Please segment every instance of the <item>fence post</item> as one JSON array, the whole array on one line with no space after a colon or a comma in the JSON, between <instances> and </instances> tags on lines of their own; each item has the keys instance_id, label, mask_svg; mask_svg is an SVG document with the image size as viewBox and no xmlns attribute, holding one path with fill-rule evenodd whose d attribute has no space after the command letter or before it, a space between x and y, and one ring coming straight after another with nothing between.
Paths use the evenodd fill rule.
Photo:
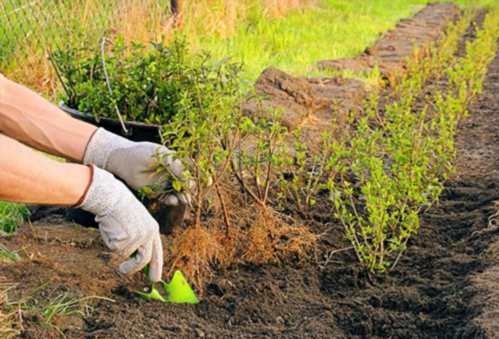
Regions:
<instances>
[{"instance_id":1,"label":"fence post","mask_svg":"<svg viewBox=\"0 0 499 339\"><path fill-rule=\"evenodd\" d=\"M171 0L171 11L173 15L177 15L179 12L179 0Z\"/></svg>"},{"instance_id":2,"label":"fence post","mask_svg":"<svg viewBox=\"0 0 499 339\"><path fill-rule=\"evenodd\" d=\"M172 14L174 17L174 21L176 26L180 26L182 22L182 6L183 0L170 0L171 6L171 10Z\"/></svg>"}]
</instances>

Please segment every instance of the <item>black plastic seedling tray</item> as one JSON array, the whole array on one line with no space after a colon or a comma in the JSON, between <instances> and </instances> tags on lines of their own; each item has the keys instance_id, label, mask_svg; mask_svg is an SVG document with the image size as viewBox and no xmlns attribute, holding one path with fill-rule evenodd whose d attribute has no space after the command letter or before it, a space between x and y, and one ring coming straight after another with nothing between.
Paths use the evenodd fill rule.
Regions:
<instances>
[{"instance_id":1,"label":"black plastic seedling tray","mask_svg":"<svg viewBox=\"0 0 499 339\"><path fill-rule=\"evenodd\" d=\"M101 118L97 120L93 115L70 108L65 103L61 102L60 107L63 111L75 118L92 124L104 128L109 131L127 138L133 141L146 141L158 143L162 142L160 131L160 127L157 125L149 124L138 122L124 122L127 132L123 131L122 126L119 120L107 118Z\"/></svg>"},{"instance_id":2,"label":"black plastic seedling tray","mask_svg":"<svg viewBox=\"0 0 499 339\"><path fill-rule=\"evenodd\" d=\"M63 103L60 103L60 108L65 112L75 118L92 124L99 127L102 127L109 131L127 138L133 141L145 141L158 143L162 142L159 126L137 122L124 122L127 132L123 131L120 121L107 118L95 119L92 115L78 111L69 107ZM160 230L162 234L170 234L173 228L181 224L186 210L186 206L174 207L167 206L159 199L153 200L144 200L142 201L160 225ZM98 227L92 214L80 209L67 209L65 212L65 217L70 220L88 227Z\"/></svg>"}]
</instances>

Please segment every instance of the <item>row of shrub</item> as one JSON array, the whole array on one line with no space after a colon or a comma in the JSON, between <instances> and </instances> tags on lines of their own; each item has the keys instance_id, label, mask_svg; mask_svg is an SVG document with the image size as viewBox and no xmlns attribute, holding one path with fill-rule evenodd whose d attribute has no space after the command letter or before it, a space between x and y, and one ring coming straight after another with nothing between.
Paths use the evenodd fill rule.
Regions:
<instances>
[{"instance_id":1,"label":"row of shrub","mask_svg":"<svg viewBox=\"0 0 499 339\"><path fill-rule=\"evenodd\" d=\"M467 107L481 90L487 67L495 56L499 29L499 14L497 10L487 15L482 29L478 31L476 39L467 43L464 57L456 57L460 39L470 21L469 13L449 29L444 39L435 45L428 56L421 61L410 63L407 72L401 82L396 84L388 104L380 111L376 105L366 107L365 115L357 121L356 126L336 148L331 167L337 173L327 181L336 216L344 226L347 238L351 241L360 262L372 271L384 271L396 266L410 239L417 233L420 226L419 213L437 201L447 179L453 168L452 163L456 153L454 141L458 124L467 114ZM446 80L446 85L427 87L430 80Z\"/></svg>"}]
</instances>

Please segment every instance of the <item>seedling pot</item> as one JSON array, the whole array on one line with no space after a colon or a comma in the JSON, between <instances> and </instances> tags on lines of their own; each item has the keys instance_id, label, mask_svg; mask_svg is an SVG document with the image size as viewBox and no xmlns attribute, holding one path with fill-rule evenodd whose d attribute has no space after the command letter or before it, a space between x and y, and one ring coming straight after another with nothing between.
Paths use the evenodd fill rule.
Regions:
<instances>
[{"instance_id":1,"label":"seedling pot","mask_svg":"<svg viewBox=\"0 0 499 339\"><path fill-rule=\"evenodd\" d=\"M59 106L62 110L70 115L74 118L84 121L97 126L102 127L111 132L127 138L133 141L145 141L158 143L162 143L160 131L160 127L156 125L132 121L128 122L124 122L127 132L124 131L120 121L116 119L104 118L96 119L93 115L79 111L69 107L62 101Z\"/></svg>"},{"instance_id":2,"label":"seedling pot","mask_svg":"<svg viewBox=\"0 0 499 339\"><path fill-rule=\"evenodd\" d=\"M133 141L147 141L162 144L159 126L155 125L138 122L125 122L126 132L122 129L121 121L108 118L95 119L92 115L68 107L65 103L61 102L60 107L63 111L75 118L103 128L109 131L122 136ZM152 200L146 199L141 199L144 204L148 209L160 225L160 232L163 234L170 234L175 226L179 226L182 222L187 208L184 206L173 207L165 205L161 198ZM97 227L93 214L87 212L80 209L67 209L64 216L71 221L75 222L87 227Z\"/></svg>"},{"instance_id":3,"label":"seedling pot","mask_svg":"<svg viewBox=\"0 0 499 339\"><path fill-rule=\"evenodd\" d=\"M185 205L175 206L174 207L164 204L161 198L152 200L142 199L142 201L151 214L159 224L161 234L167 235L171 234L174 228L179 226L182 224L187 208ZM80 209L71 208L64 211L65 218L71 221L87 227L97 228L99 226L95 221L95 215Z\"/></svg>"}]
</instances>

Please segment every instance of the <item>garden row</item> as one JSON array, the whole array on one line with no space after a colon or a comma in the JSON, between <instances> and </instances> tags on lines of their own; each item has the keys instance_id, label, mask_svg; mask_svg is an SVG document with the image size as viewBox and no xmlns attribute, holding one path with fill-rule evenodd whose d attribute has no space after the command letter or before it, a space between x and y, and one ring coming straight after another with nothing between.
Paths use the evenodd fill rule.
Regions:
<instances>
[{"instance_id":1,"label":"garden row","mask_svg":"<svg viewBox=\"0 0 499 339\"><path fill-rule=\"evenodd\" d=\"M476 39L467 45L465 57L455 58L460 38L471 20L470 14L449 28L446 37L431 49L429 55L418 62L411 63L401 82L395 85L386 105L379 111L376 96L371 99L375 104L370 108L366 106L363 116L355 122L356 128L351 132L347 132L343 141L334 141L330 165L335 175L329 179L328 187L335 207L337 217L343 225L360 261L371 270L383 271L396 265L401 255L406 249L408 240L417 233L420 225L419 214L438 200L445 181L452 170L455 153L454 140L458 123L466 116L467 108L480 92L487 68L495 56L497 44L499 16L496 8L485 20L483 29L478 32ZM448 88L432 93L425 93L425 83L440 78L449 78Z\"/></svg>"}]
</instances>

